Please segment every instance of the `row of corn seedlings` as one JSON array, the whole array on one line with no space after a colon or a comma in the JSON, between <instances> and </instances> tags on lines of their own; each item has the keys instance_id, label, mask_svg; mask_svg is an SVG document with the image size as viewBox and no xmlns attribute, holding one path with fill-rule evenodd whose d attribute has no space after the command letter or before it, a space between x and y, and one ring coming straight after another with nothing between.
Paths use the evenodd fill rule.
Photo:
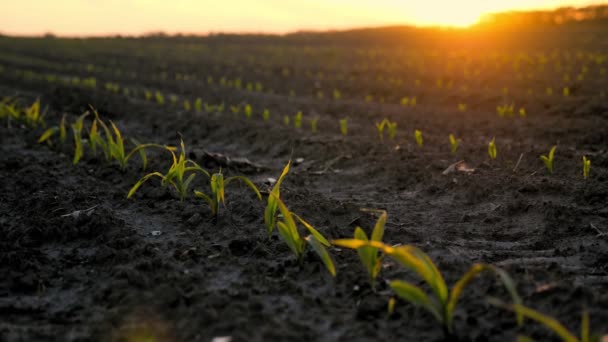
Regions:
<instances>
[{"instance_id":1,"label":"row of corn seedlings","mask_svg":"<svg viewBox=\"0 0 608 342\"><path fill-rule=\"evenodd\" d=\"M388 284L398 298L422 308L434 317L447 336L454 336L453 318L457 303L467 285L481 273L495 273L509 294L512 302L508 304L491 297L488 302L497 307L515 312L518 325L524 324L524 317L537 322L551 330L564 341L599 341L599 336L591 336L587 311L583 312L580 339L554 319L523 305L514 281L504 270L489 264L475 264L449 289L437 267L423 251L412 245L391 246L382 242L387 216L386 211L372 211L381 214L369 238L361 227L356 228L352 239L329 240L304 219L289 209L280 197L280 187L290 168L289 162L275 183L268 197L263 219L270 237L275 230L301 263L307 246L319 256L330 275L336 277L336 267L329 251L332 245L356 250L367 274L370 283L373 289L380 272L383 258L388 257L416 275L428 285L430 292L409 282L401 280L391 280ZM146 165L145 149L151 147L163 149L171 154L173 161L167 173L153 172L144 175L130 190L127 197L132 197L142 184L152 177L160 177L162 186L173 186L181 201L188 195L190 183L198 173L209 177L210 195L194 189L194 194L209 204L212 214L219 215L220 204L225 206L225 186L235 180L241 181L251 188L258 198L263 199L256 186L244 176L226 177L220 172L212 174L187 157L183 140L176 155L177 148L167 145L134 143L135 147L127 154L124 149L124 139L115 124L110 121L111 130L92 107L94 118L91 126L87 128L88 138L83 140L84 120L91 112L86 112L78 117L70 126L74 137L74 164L78 163L83 154L84 140L94 154L99 147L108 161L117 161L122 171L130 158L139 151L144 169ZM64 116L59 125L47 129L38 141L50 143L56 133L60 140L63 144L67 138L66 117ZM2 101L0 108L0 118L7 115L16 120L14 112L23 113L36 110L40 105L38 100L31 108L19 109L13 101ZM548 156L543 156L543 160L551 171L553 148ZM394 309L395 302L393 298L389 302L389 312ZM520 336L520 340L530 341L528 337ZM304 228L306 234L302 235L300 227ZM27 123L33 121L22 119ZM37 127L32 122L31 127Z\"/></svg>"}]
</instances>

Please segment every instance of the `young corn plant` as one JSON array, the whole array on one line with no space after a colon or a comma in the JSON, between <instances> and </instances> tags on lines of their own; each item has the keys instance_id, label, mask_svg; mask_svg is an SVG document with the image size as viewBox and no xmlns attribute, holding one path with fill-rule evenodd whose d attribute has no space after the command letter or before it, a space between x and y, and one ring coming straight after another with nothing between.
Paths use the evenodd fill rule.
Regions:
<instances>
[{"instance_id":1,"label":"young corn plant","mask_svg":"<svg viewBox=\"0 0 608 342\"><path fill-rule=\"evenodd\" d=\"M310 119L311 131L314 135L315 134L318 132L318 126L317 128L318 122L318 118L312 118L314 119Z\"/></svg>"},{"instance_id":2,"label":"young corn plant","mask_svg":"<svg viewBox=\"0 0 608 342\"><path fill-rule=\"evenodd\" d=\"M497 157L497 150L495 142L495 138L494 138L489 142L488 147L488 154L491 160L495 160Z\"/></svg>"},{"instance_id":3,"label":"young corn plant","mask_svg":"<svg viewBox=\"0 0 608 342\"><path fill-rule=\"evenodd\" d=\"M244 108L244 112L247 119L250 119L252 117L253 113L252 106L248 104L246 104Z\"/></svg>"},{"instance_id":4,"label":"young corn plant","mask_svg":"<svg viewBox=\"0 0 608 342\"><path fill-rule=\"evenodd\" d=\"M208 203L213 215L219 216L220 203L226 209L225 200L225 187L234 180L238 180L242 182L252 189L259 199L261 200L261 195L257 187L247 178L243 176L236 176L224 178L220 168L219 173L214 173L211 177L210 181L211 195L207 195L200 191L194 191L195 196L203 199Z\"/></svg>"},{"instance_id":5,"label":"young corn plant","mask_svg":"<svg viewBox=\"0 0 608 342\"><path fill-rule=\"evenodd\" d=\"M380 253L378 248L369 246L365 246L357 249L358 254L361 261L367 272L369 281L372 288L375 288L376 279L381 269L383 256ZM383 210L370 210L373 212L377 212L381 213L375 225L370 238L366 234L362 228L356 227L354 235L354 239L365 241L370 241L382 242L387 218L387 212Z\"/></svg>"},{"instance_id":6,"label":"young corn plant","mask_svg":"<svg viewBox=\"0 0 608 342\"><path fill-rule=\"evenodd\" d=\"M40 102L38 98L31 106L25 109L24 114L24 118L25 122L29 127L36 128L39 126L45 127L44 114L46 110L41 113L40 110Z\"/></svg>"},{"instance_id":7,"label":"young corn plant","mask_svg":"<svg viewBox=\"0 0 608 342\"><path fill-rule=\"evenodd\" d=\"M382 142L384 141L384 130L386 126L387 120L388 119L385 119L380 122L375 123L376 128L378 132L381 143Z\"/></svg>"},{"instance_id":8,"label":"young corn plant","mask_svg":"<svg viewBox=\"0 0 608 342\"><path fill-rule=\"evenodd\" d=\"M397 123L395 122L391 122L387 120L386 125L386 127L388 131L388 136L389 140L393 141L396 135L397 127Z\"/></svg>"},{"instance_id":9,"label":"young corn plant","mask_svg":"<svg viewBox=\"0 0 608 342\"><path fill-rule=\"evenodd\" d=\"M499 300L491 297L489 301L492 305L517 313L519 315L532 320L540 324L552 332L565 342L598 342L603 341L599 335L591 335L590 330L590 321L588 312L584 309L582 313L580 338L570 331L554 318L541 313L520 303L506 304ZM534 340L526 336L519 335L518 338L518 342L529 342ZM605 340L606 336L603 337Z\"/></svg>"},{"instance_id":10,"label":"young corn plant","mask_svg":"<svg viewBox=\"0 0 608 342\"><path fill-rule=\"evenodd\" d=\"M285 126L289 126L290 125L290 121L291 121L289 116L288 115L284 115L283 120L283 122Z\"/></svg>"},{"instance_id":11,"label":"young corn plant","mask_svg":"<svg viewBox=\"0 0 608 342\"><path fill-rule=\"evenodd\" d=\"M348 132L348 122L346 118L342 119L340 119L339 122L340 127L340 131L343 136L346 136Z\"/></svg>"},{"instance_id":12,"label":"young corn plant","mask_svg":"<svg viewBox=\"0 0 608 342\"><path fill-rule=\"evenodd\" d=\"M265 226L266 226L269 237L271 236L276 225L278 204L277 203L277 199L280 198L280 186L290 169L291 159L284 168L280 176L273 186L273 187L268 198L267 205L265 209L264 218Z\"/></svg>"},{"instance_id":13,"label":"young corn plant","mask_svg":"<svg viewBox=\"0 0 608 342\"><path fill-rule=\"evenodd\" d=\"M75 150L73 160L73 164L75 165L79 162L82 157L84 152L84 148L82 134L84 124L84 120L90 113L87 111L77 118L75 122L71 124L74 140Z\"/></svg>"},{"instance_id":14,"label":"young corn plant","mask_svg":"<svg viewBox=\"0 0 608 342\"><path fill-rule=\"evenodd\" d=\"M161 186L165 187L166 186L171 185L179 196L181 202L187 197L189 186L197 173L201 173L210 178L210 174L195 162L186 158L186 152L184 144L182 139L181 144L181 149L178 156L176 156L175 148L171 147L164 147L172 154L173 162L166 174L164 174L157 172L148 173L137 182L133 186L128 193L127 198L131 198L140 187L144 183L152 177L157 177L161 179Z\"/></svg>"},{"instance_id":15,"label":"young corn plant","mask_svg":"<svg viewBox=\"0 0 608 342\"><path fill-rule=\"evenodd\" d=\"M63 145L66 141L67 137L66 122L66 114L64 114L60 122L59 126L54 126L49 128L42 134L38 140L38 143L42 143L46 141L50 144L52 144L51 137L58 132L59 134L60 140Z\"/></svg>"},{"instance_id":16,"label":"young corn plant","mask_svg":"<svg viewBox=\"0 0 608 342\"><path fill-rule=\"evenodd\" d=\"M334 263L327 249L331 245L326 238L311 225L299 216L294 213L290 212L281 199L272 194L269 196L275 196L276 202L279 210L281 214L281 218L276 223L279 234L300 262L302 262L306 246L309 245L320 258L323 263L330 274L335 277L336 271ZM310 234L303 238L298 229L296 220L305 227Z\"/></svg>"},{"instance_id":17,"label":"young corn plant","mask_svg":"<svg viewBox=\"0 0 608 342\"><path fill-rule=\"evenodd\" d=\"M449 135L449 140L451 148L451 152L452 154L456 154L458 148L461 140L460 139L456 139L454 135L452 134Z\"/></svg>"},{"instance_id":18,"label":"young corn plant","mask_svg":"<svg viewBox=\"0 0 608 342\"><path fill-rule=\"evenodd\" d=\"M303 115L301 111L299 111L294 117L294 127L297 129L301 129L302 123L302 119Z\"/></svg>"},{"instance_id":19,"label":"young corn plant","mask_svg":"<svg viewBox=\"0 0 608 342\"><path fill-rule=\"evenodd\" d=\"M584 179L587 179L589 177L590 173L591 164L591 160L589 159L585 156L583 156L583 175Z\"/></svg>"},{"instance_id":20,"label":"young corn plant","mask_svg":"<svg viewBox=\"0 0 608 342\"><path fill-rule=\"evenodd\" d=\"M556 146L553 146L548 154L549 155L541 155L540 158L542 160L550 174L554 173L553 172L553 163Z\"/></svg>"},{"instance_id":21,"label":"young corn plant","mask_svg":"<svg viewBox=\"0 0 608 342\"><path fill-rule=\"evenodd\" d=\"M270 119L270 113L269 109L264 109L263 114L263 120L265 121L269 121Z\"/></svg>"},{"instance_id":22,"label":"young corn plant","mask_svg":"<svg viewBox=\"0 0 608 342\"><path fill-rule=\"evenodd\" d=\"M157 103L157 104L161 105L164 105L165 101L164 97L160 91L156 91L154 96Z\"/></svg>"},{"instance_id":23,"label":"young corn plant","mask_svg":"<svg viewBox=\"0 0 608 342\"><path fill-rule=\"evenodd\" d=\"M390 281L389 285L398 296L407 301L428 311L441 325L446 336L454 336L453 321L456 305L466 286L482 272L492 272L497 275L509 293L514 303L520 304L521 302L514 283L510 276L503 270L492 265L478 263L473 265L454 285L450 291L437 267L426 254L416 247L408 245L393 247L377 241L368 241L357 239L342 239L332 241L333 245L354 249L359 249L365 247L375 247L407 269L415 273L418 277L422 278L431 289L431 293L427 294L423 289L406 281L396 280ZM517 320L520 326L523 322L523 315L517 312Z\"/></svg>"},{"instance_id":24,"label":"young corn plant","mask_svg":"<svg viewBox=\"0 0 608 342\"><path fill-rule=\"evenodd\" d=\"M203 103L201 98L197 98L194 103L194 107L196 112L199 113L203 110L202 109Z\"/></svg>"},{"instance_id":25,"label":"young corn plant","mask_svg":"<svg viewBox=\"0 0 608 342\"><path fill-rule=\"evenodd\" d=\"M137 153L139 153L142 163L142 169L145 170L147 165L147 156L145 150L152 147L167 150L168 147L163 145L150 143L146 144L140 144L134 140L131 141L136 145L131 151L127 153L124 146L124 140L119 130L114 122L110 121L111 129L100 119L97 112L95 111L96 117L89 135L89 139L94 150L98 146L102 149L106 158L110 162L113 160L117 161L121 171L125 171L129 159ZM96 124L98 123L103 128L105 135L105 140L97 131Z\"/></svg>"},{"instance_id":26,"label":"young corn plant","mask_svg":"<svg viewBox=\"0 0 608 342\"><path fill-rule=\"evenodd\" d=\"M418 146L421 147L423 146L423 140L422 133L421 131L416 129L415 132L415 140Z\"/></svg>"}]
</instances>

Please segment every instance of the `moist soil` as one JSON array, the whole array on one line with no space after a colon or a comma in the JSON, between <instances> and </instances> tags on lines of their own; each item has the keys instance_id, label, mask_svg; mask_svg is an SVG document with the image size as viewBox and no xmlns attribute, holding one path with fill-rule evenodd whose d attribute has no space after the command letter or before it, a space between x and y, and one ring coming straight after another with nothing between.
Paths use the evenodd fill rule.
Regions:
<instances>
[{"instance_id":1,"label":"moist soil","mask_svg":"<svg viewBox=\"0 0 608 342\"><path fill-rule=\"evenodd\" d=\"M608 112L605 100L573 97L536 110L526 118L498 120L492 111L473 110L461 113L442 105L422 105L404 115L399 105L345 101L338 105L305 97L293 99L271 94L247 95L250 102L263 104L273 113L295 114L294 108L312 108L322 114L318 134L286 127L279 119L266 122L226 112L199 113L102 90L25 79L10 74L10 65L0 76L0 95L20 97L25 105L39 98L48 109L46 123L57 124L64 112L72 119L93 104L104 118L113 120L125 135L142 141L176 145L183 136L190 158L210 170L249 177L267 195L270 188L269 178L277 178L289 158L294 163L281 188L286 205L331 238L351 237L358 225L370 234L377 217L361 208L384 209L389 213L384 241L391 244L412 244L427 252L451 285L475 262L492 263L511 274L526 305L555 317L573 331L579 331L582 308L590 312L592 331L606 332L608 316ZM87 150L81 162L72 166L73 144L47 146L36 142L42 132L14 123L0 127L0 169L2 198L0 202L0 341L181 341L212 341L214 337L229 336L235 341L444 341L443 331L429 313L398 299L393 315L387 313L387 302L393 295L385 281L400 278L423 284L409 272L386 258L374 291L354 251L331 248L338 275L334 280L311 251L300 264L275 232L269 239L263 221L264 204L246 187L233 182L226 188L226 206L215 219L203 201L191 196L182 202L155 179L143 185L132 199L125 198L129 189L144 173L137 158L123 171ZM519 329L512 314L487 304L487 297L509 298L495 277L486 273L471 283L459 302L455 319L456 341L514 341L520 333L545 341L555 337L530 321ZM396 140L380 142L375 132L370 107L397 121L399 130ZM150 152L148 170L167 170L170 155L162 151ZM557 143L555 173L549 174L538 157ZM456 155L451 155L446 136L452 131L464 140ZM461 159L475 171L442 173L447 167ZM343 113L349 113L349 134L344 138L336 127ZM487 159L487 141L497 136L498 160ZM591 178L583 181L581 155L592 158ZM413 128L422 128L425 141L421 148L413 141ZM208 190L208 181L200 176L192 183L195 189ZM238 104L241 94L212 94Z\"/></svg>"}]
</instances>

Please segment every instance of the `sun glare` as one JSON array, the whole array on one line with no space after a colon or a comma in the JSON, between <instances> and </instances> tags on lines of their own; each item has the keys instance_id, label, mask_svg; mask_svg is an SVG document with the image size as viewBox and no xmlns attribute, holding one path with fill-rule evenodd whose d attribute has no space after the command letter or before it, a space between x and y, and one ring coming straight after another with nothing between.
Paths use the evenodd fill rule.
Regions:
<instances>
[{"instance_id":1,"label":"sun glare","mask_svg":"<svg viewBox=\"0 0 608 342\"><path fill-rule=\"evenodd\" d=\"M161 31L171 33L247 32L285 33L300 30L320 30L395 25L438 26L466 27L476 23L485 13L505 11L549 8L589 4L589 0L483 0L425 0L421 1L387 0L233 0L219 2L208 0L182 0L171 2L163 0L108 0L100 1L68 0L29 0L20 2L8 1L0 4L0 20L3 33L16 34L40 34L51 32L60 35L84 35L139 34ZM124 13L137 13L136 17L128 16Z\"/></svg>"}]
</instances>

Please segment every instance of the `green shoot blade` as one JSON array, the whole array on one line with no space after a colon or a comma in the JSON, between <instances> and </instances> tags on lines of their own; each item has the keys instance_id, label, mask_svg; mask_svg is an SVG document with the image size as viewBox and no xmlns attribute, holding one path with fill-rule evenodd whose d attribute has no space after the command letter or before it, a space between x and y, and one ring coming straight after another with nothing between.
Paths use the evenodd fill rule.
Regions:
<instances>
[{"instance_id":1,"label":"green shoot blade","mask_svg":"<svg viewBox=\"0 0 608 342\"><path fill-rule=\"evenodd\" d=\"M331 275L335 277L336 275L336 271L334 263L324 244L320 241L313 235L309 235L306 240L320 258Z\"/></svg>"},{"instance_id":2,"label":"green shoot blade","mask_svg":"<svg viewBox=\"0 0 608 342\"><path fill-rule=\"evenodd\" d=\"M240 180L252 189L260 200L262 199L262 198L261 194L256 186L247 178L243 176L232 176L234 177L230 177L225 180L225 185L226 185L233 180Z\"/></svg>"},{"instance_id":3,"label":"green shoot blade","mask_svg":"<svg viewBox=\"0 0 608 342\"><path fill-rule=\"evenodd\" d=\"M58 128L56 127L52 127L48 129L42 134L38 140L38 143L41 143L46 141L50 139L51 136L55 134L58 130Z\"/></svg>"},{"instance_id":4,"label":"green shoot blade","mask_svg":"<svg viewBox=\"0 0 608 342\"><path fill-rule=\"evenodd\" d=\"M139 189L140 186L150 178L154 176L160 177L161 179L164 177L161 173L157 172L153 172L148 174L143 177L137 182L135 184L130 190L127 196L127 198L131 198L135 192Z\"/></svg>"},{"instance_id":5,"label":"green shoot blade","mask_svg":"<svg viewBox=\"0 0 608 342\"><path fill-rule=\"evenodd\" d=\"M429 297L418 287L407 282L398 280L393 280L389 284L392 289L398 296L415 305L421 307L425 309L433 315L438 321L443 323L443 318L441 314L433 304Z\"/></svg>"},{"instance_id":6,"label":"green shoot blade","mask_svg":"<svg viewBox=\"0 0 608 342\"><path fill-rule=\"evenodd\" d=\"M327 239L311 225L295 213L291 213L310 233L322 244L327 247L331 246L331 245Z\"/></svg>"}]
</instances>

